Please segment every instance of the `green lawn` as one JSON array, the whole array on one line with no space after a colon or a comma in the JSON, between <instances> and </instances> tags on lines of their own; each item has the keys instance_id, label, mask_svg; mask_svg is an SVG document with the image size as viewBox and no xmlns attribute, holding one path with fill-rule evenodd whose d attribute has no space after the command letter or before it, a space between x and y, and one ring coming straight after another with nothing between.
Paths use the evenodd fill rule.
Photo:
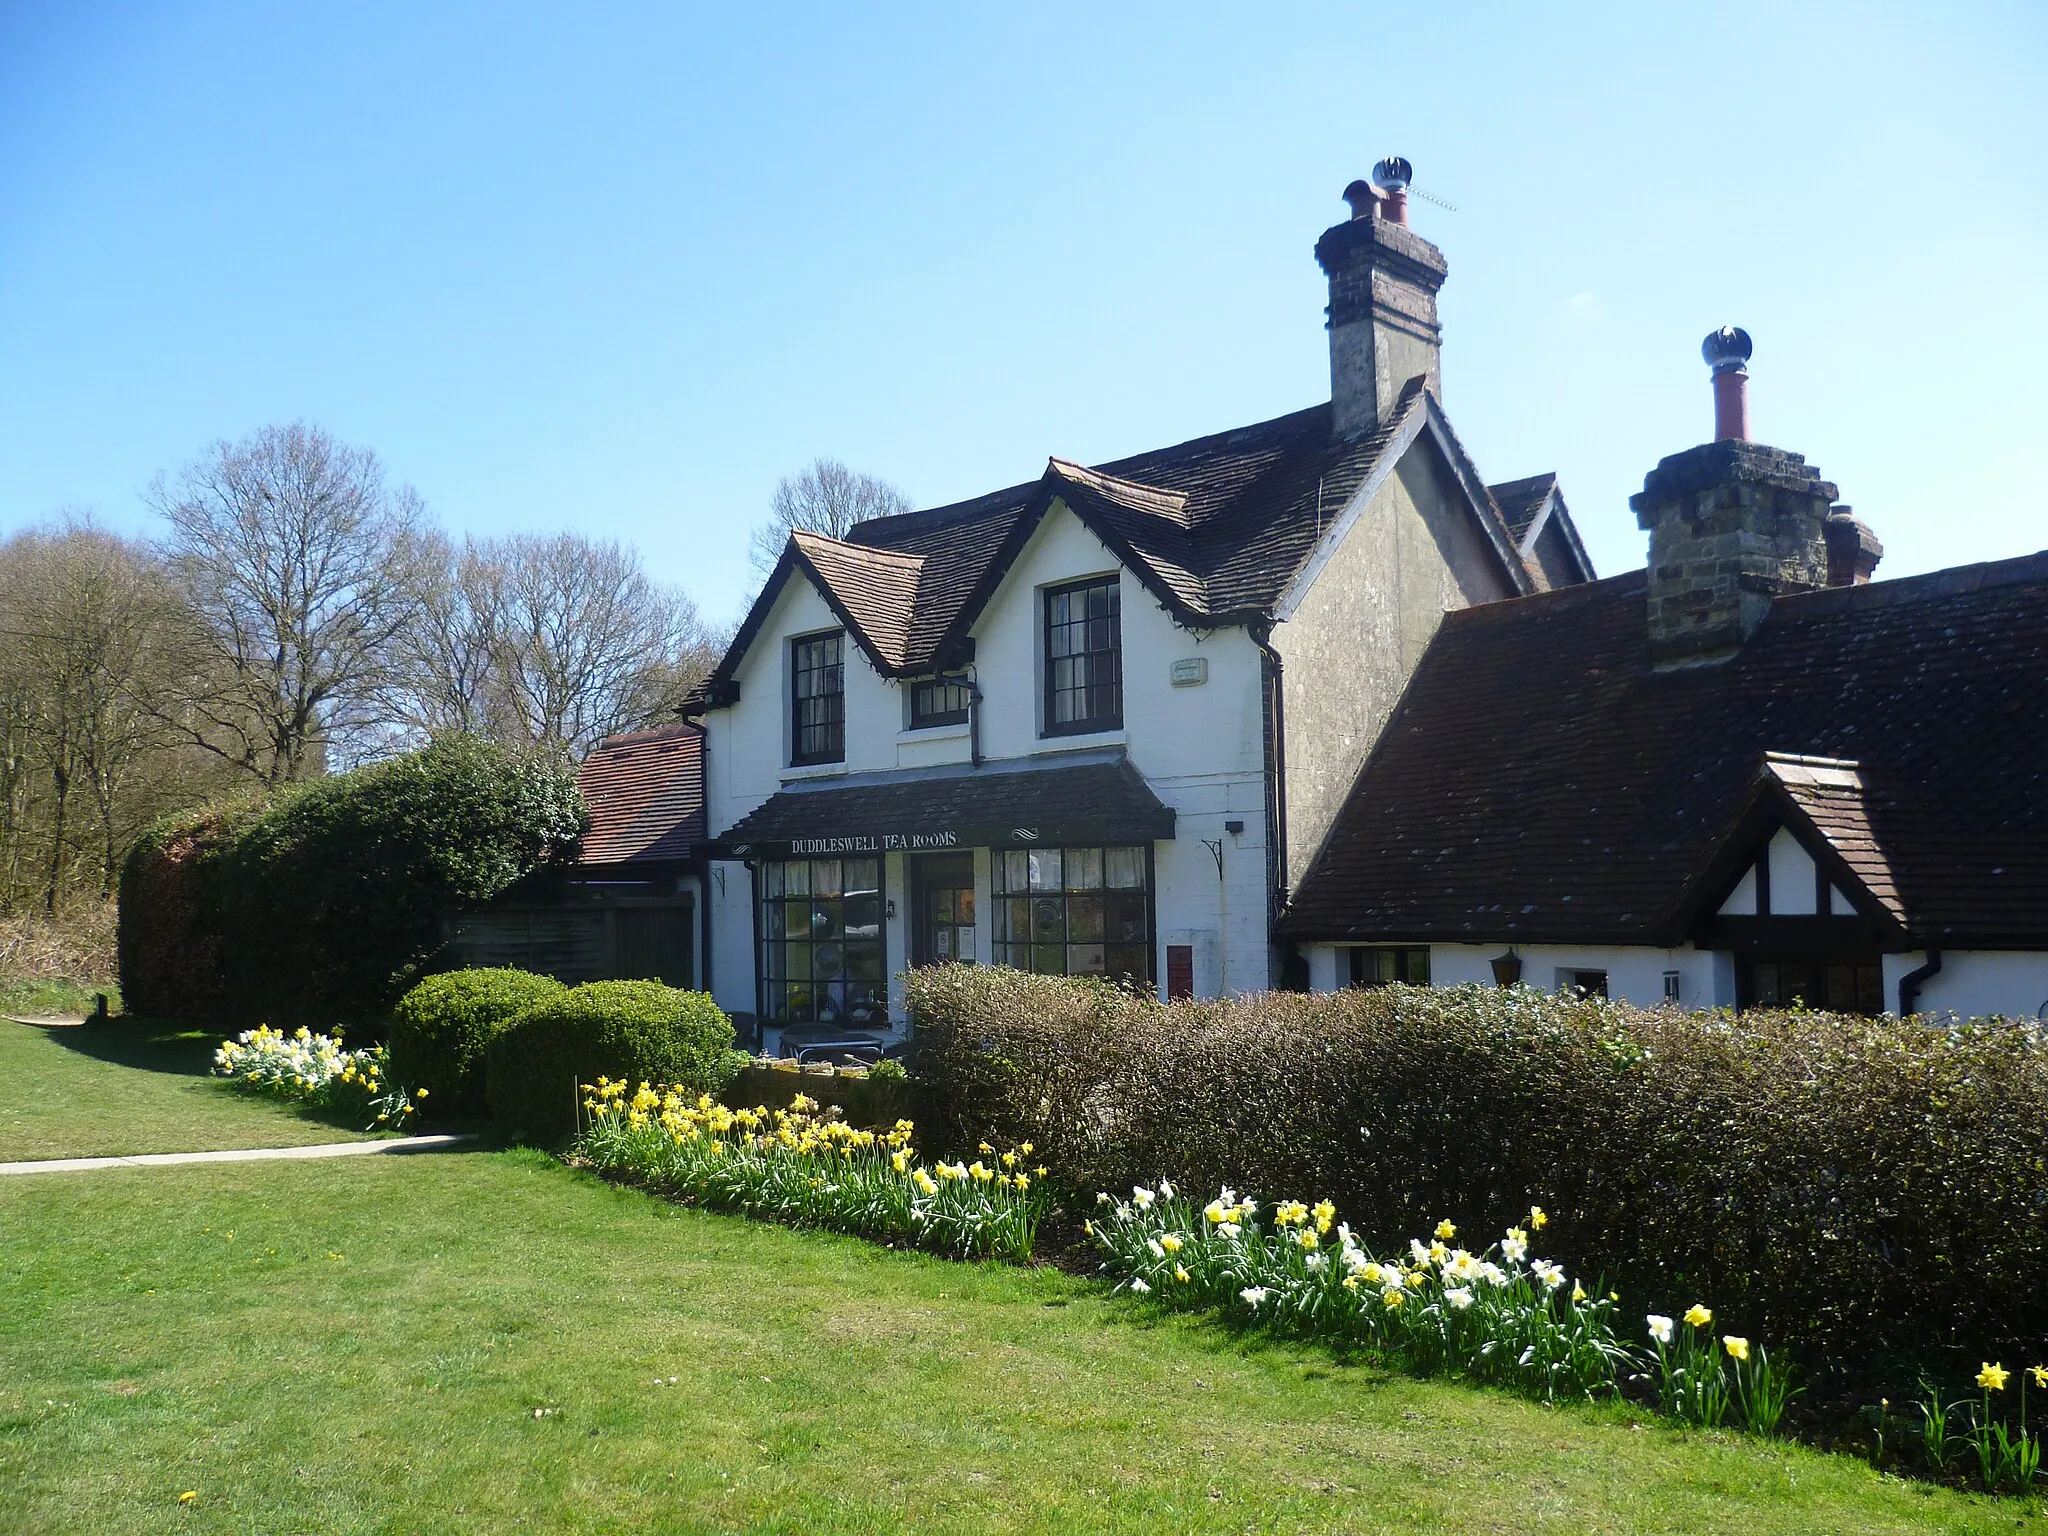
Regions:
<instances>
[{"instance_id":1,"label":"green lawn","mask_svg":"<svg viewBox=\"0 0 2048 1536\"><path fill-rule=\"evenodd\" d=\"M107 1024L44 1027L0 1020L0 1161L299 1145L362 1139L364 1134L279 1101L246 1094L207 1076L220 1035L174 1026L117 1020Z\"/></svg>"},{"instance_id":2,"label":"green lawn","mask_svg":"<svg viewBox=\"0 0 2048 1536\"><path fill-rule=\"evenodd\" d=\"M1850 1459L1643 1423L1626 1407L1548 1409L1493 1392L1393 1378L1307 1348L1245 1343L1193 1320L1159 1317L1061 1273L967 1266L670 1206L519 1151L28 1176L0 1183L0 1529L29 1532L967 1531L1130 1532L1719 1531L1753 1533L2043 1529L2031 1510L1884 1479Z\"/></svg>"}]
</instances>

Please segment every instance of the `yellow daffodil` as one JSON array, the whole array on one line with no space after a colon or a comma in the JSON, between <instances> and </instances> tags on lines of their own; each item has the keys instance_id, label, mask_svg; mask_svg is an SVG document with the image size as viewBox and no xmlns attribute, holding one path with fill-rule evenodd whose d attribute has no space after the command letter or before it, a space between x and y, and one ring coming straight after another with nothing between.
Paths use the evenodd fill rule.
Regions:
<instances>
[{"instance_id":1,"label":"yellow daffodil","mask_svg":"<svg viewBox=\"0 0 2048 1536\"><path fill-rule=\"evenodd\" d=\"M1457 1229L1450 1220L1446 1219L1440 1221L1435 1230L1435 1236L1439 1243L1447 1243L1455 1237Z\"/></svg>"},{"instance_id":2,"label":"yellow daffodil","mask_svg":"<svg viewBox=\"0 0 2048 1536\"><path fill-rule=\"evenodd\" d=\"M2006 1386L2010 1373L1999 1364L1984 1362L1975 1379L1977 1384L1986 1391L2003 1390Z\"/></svg>"},{"instance_id":3,"label":"yellow daffodil","mask_svg":"<svg viewBox=\"0 0 2048 1536\"><path fill-rule=\"evenodd\" d=\"M1174 1278L1179 1282L1184 1284L1190 1282L1190 1277L1189 1273L1184 1266L1176 1266L1174 1273Z\"/></svg>"},{"instance_id":4,"label":"yellow daffodil","mask_svg":"<svg viewBox=\"0 0 2048 1536\"><path fill-rule=\"evenodd\" d=\"M1547 1224L1549 1219L1546 1212L1539 1206L1532 1206L1529 1211L1528 1225L1531 1230L1542 1230Z\"/></svg>"},{"instance_id":5,"label":"yellow daffodil","mask_svg":"<svg viewBox=\"0 0 2048 1536\"><path fill-rule=\"evenodd\" d=\"M1177 1252L1183 1245L1183 1240L1179 1235L1172 1233L1166 1233L1160 1239L1161 1246L1169 1253Z\"/></svg>"},{"instance_id":6,"label":"yellow daffodil","mask_svg":"<svg viewBox=\"0 0 2048 1536\"><path fill-rule=\"evenodd\" d=\"M1326 1198L1315 1204L1312 1211L1318 1232L1326 1234L1330 1231L1334 1223L1336 1209L1333 1203Z\"/></svg>"},{"instance_id":7,"label":"yellow daffodil","mask_svg":"<svg viewBox=\"0 0 2048 1536\"><path fill-rule=\"evenodd\" d=\"M1695 1303L1683 1315L1683 1319L1689 1326L1697 1327L1707 1327L1712 1322L1712 1312L1701 1304Z\"/></svg>"},{"instance_id":8,"label":"yellow daffodil","mask_svg":"<svg viewBox=\"0 0 2048 1536\"><path fill-rule=\"evenodd\" d=\"M2033 1378L2036 1385L2048 1389L2048 1365L2037 1365L2029 1369L2029 1373Z\"/></svg>"},{"instance_id":9,"label":"yellow daffodil","mask_svg":"<svg viewBox=\"0 0 2048 1536\"><path fill-rule=\"evenodd\" d=\"M1738 1362L1746 1362L1750 1355L1749 1341L1744 1337L1732 1335L1724 1335L1722 1341L1728 1355Z\"/></svg>"},{"instance_id":10,"label":"yellow daffodil","mask_svg":"<svg viewBox=\"0 0 2048 1536\"><path fill-rule=\"evenodd\" d=\"M1571 1300L1575 1303L1584 1303L1588 1298L1588 1294L1581 1283L1575 1282L1571 1296Z\"/></svg>"}]
</instances>

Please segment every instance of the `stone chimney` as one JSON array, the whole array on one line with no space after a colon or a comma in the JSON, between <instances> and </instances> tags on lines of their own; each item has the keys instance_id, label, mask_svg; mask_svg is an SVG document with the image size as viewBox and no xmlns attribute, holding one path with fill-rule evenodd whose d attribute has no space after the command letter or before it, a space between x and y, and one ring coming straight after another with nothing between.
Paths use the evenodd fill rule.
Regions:
<instances>
[{"instance_id":1,"label":"stone chimney","mask_svg":"<svg viewBox=\"0 0 2048 1536\"><path fill-rule=\"evenodd\" d=\"M1747 438L1746 364L1751 345L1745 333L1728 328L1708 336L1701 350L1714 371L1717 440L1666 458L1647 476L1641 493L1630 499L1641 527L1649 531L1648 614L1650 655L1659 668L1710 663L1731 658L1762 623L1777 595L1867 580L1883 550L1872 534L1835 501L1839 492L1796 454L1754 443Z\"/></svg>"},{"instance_id":2,"label":"stone chimney","mask_svg":"<svg viewBox=\"0 0 2048 1536\"><path fill-rule=\"evenodd\" d=\"M1343 192L1352 218L1325 231L1314 250L1329 282L1328 326L1330 341L1333 432L1344 439L1369 435L1384 422L1408 380L1421 375L1439 395L1441 334L1435 301L1448 269L1441 251L1406 226L1407 187L1413 171L1406 160L1390 156L1375 167L1372 184L1356 180Z\"/></svg>"}]
</instances>

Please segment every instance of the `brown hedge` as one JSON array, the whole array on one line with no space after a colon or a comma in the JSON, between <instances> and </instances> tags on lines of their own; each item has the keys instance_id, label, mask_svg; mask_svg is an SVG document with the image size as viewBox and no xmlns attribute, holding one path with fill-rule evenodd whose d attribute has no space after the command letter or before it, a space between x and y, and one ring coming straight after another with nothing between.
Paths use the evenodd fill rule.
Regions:
<instances>
[{"instance_id":1,"label":"brown hedge","mask_svg":"<svg viewBox=\"0 0 2048 1536\"><path fill-rule=\"evenodd\" d=\"M1576 1273L1606 1276L1634 1307L1670 1312L1705 1299L1730 1329L1789 1345L1808 1371L1835 1384L1909 1381L1918 1366L2048 1356L2048 1050L2039 1027L1998 1021L1949 1026L1802 1013L1688 1014L1494 988L1371 990L1162 1005L1101 986L980 967L915 971L909 989L924 1133L957 1147L1032 1139L1060 1179L1082 1192L1172 1177L1208 1191L1226 1183L1268 1198L1330 1196L1366 1239L1385 1248L1447 1216L1472 1232L1496 1232L1535 1202L1553 1215L1547 1246Z\"/></svg>"},{"instance_id":2,"label":"brown hedge","mask_svg":"<svg viewBox=\"0 0 2048 1536\"><path fill-rule=\"evenodd\" d=\"M220 1014L226 993L221 931L221 860L262 809L255 802L202 809L160 822L135 844L124 863L120 886L117 951L124 1011L131 1015L156 1018L211 1018Z\"/></svg>"}]
</instances>

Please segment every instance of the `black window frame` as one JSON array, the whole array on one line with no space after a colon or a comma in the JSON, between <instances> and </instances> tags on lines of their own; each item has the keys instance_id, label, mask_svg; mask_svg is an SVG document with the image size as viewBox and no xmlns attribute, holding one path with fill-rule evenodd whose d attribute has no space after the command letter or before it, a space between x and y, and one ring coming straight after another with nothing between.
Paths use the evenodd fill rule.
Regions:
<instances>
[{"instance_id":1,"label":"black window frame","mask_svg":"<svg viewBox=\"0 0 2048 1536\"><path fill-rule=\"evenodd\" d=\"M845 756L845 633L843 629L793 637L790 642L790 765L807 766L844 762ZM823 732L823 742L811 751L805 751L806 732ZM829 646L832 650L830 659L807 660L807 652ZM825 683L806 694L806 679L825 673ZM806 705L820 705L813 718L806 719Z\"/></svg>"},{"instance_id":2,"label":"black window frame","mask_svg":"<svg viewBox=\"0 0 2048 1536\"><path fill-rule=\"evenodd\" d=\"M754 874L758 1013L763 1022L775 1025L822 1024L871 1029L887 1023L889 974L887 949L885 867L880 854L849 857L767 860L756 866Z\"/></svg>"},{"instance_id":3,"label":"black window frame","mask_svg":"<svg viewBox=\"0 0 2048 1536\"><path fill-rule=\"evenodd\" d=\"M909 729L916 730L968 723L972 699L972 685L964 673L942 673L933 676L914 680L909 687ZM957 707L937 710L927 710L921 706L932 696L943 696L950 701L957 700Z\"/></svg>"},{"instance_id":4,"label":"black window frame","mask_svg":"<svg viewBox=\"0 0 2048 1536\"><path fill-rule=\"evenodd\" d=\"M1348 961L1350 986L1368 989L1394 984L1430 987L1430 947L1425 945L1350 946Z\"/></svg>"},{"instance_id":5,"label":"black window frame","mask_svg":"<svg viewBox=\"0 0 2048 1536\"><path fill-rule=\"evenodd\" d=\"M1078 735L1121 729L1124 723L1122 676L1120 578L1110 575L1043 588L1041 632L1043 677L1042 736ZM1079 695L1087 712L1065 720L1059 719L1061 699ZM1076 663L1084 676L1078 684L1063 680L1063 663ZM1088 606L1078 620L1071 614L1071 600L1079 594ZM1105 595L1104 613L1093 613L1089 595L1099 592ZM1108 645L1096 646L1093 626L1100 624L1106 629ZM1071 646L1076 628L1082 632L1084 649L1060 649L1063 643ZM1108 678L1095 675L1098 657L1107 657Z\"/></svg>"},{"instance_id":6,"label":"black window frame","mask_svg":"<svg viewBox=\"0 0 2048 1536\"><path fill-rule=\"evenodd\" d=\"M1152 992L1156 990L1156 876L1153 845L1116 842L991 850L991 963L1044 974L1099 975ZM1112 854L1137 883L1113 883ZM1090 951L1101 952L1101 969L1076 964L1090 958ZM1102 925L1099 934L1088 936L1089 919ZM1019 885L1013 864L1021 865L1024 880ZM1059 970L1048 964L1057 950ZM1118 923L1133 931L1111 932ZM1016 930L1021 915L1026 931Z\"/></svg>"}]
</instances>

